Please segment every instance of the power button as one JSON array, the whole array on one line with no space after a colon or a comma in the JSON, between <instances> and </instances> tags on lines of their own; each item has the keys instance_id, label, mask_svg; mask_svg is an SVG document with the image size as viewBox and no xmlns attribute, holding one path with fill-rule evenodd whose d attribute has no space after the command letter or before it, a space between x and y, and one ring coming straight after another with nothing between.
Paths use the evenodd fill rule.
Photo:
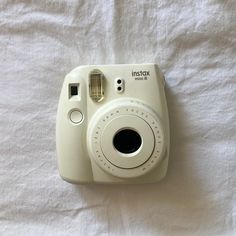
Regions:
<instances>
[{"instance_id":1,"label":"power button","mask_svg":"<svg viewBox=\"0 0 236 236\"><path fill-rule=\"evenodd\" d=\"M72 112L71 110L69 117L70 115L70 119L73 123L78 124L82 122L83 120L83 114L78 110L73 110Z\"/></svg>"}]
</instances>

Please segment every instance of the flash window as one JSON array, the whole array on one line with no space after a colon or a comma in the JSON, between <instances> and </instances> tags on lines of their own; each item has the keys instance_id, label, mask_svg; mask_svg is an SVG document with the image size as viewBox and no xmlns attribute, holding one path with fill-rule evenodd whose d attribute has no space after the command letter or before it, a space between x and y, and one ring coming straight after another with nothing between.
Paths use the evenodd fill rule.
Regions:
<instances>
[{"instance_id":1,"label":"flash window","mask_svg":"<svg viewBox=\"0 0 236 236\"><path fill-rule=\"evenodd\" d=\"M89 91L90 97L91 97L93 101L98 102L102 101L104 97L104 77L103 73L99 70L94 70L90 73L89 78Z\"/></svg>"}]
</instances>

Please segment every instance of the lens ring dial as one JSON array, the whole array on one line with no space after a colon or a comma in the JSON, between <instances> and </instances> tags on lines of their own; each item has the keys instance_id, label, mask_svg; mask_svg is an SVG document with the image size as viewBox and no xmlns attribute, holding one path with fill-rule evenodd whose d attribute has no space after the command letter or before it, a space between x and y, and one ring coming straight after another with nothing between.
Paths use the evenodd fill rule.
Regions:
<instances>
[{"instance_id":1,"label":"lens ring dial","mask_svg":"<svg viewBox=\"0 0 236 236\"><path fill-rule=\"evenodd\" d=\"M158 165L162 159L163 155L165 151L165 138L160 119L158 117L148 106L142 103L137 100L131 99L118 99L111 102L104 106L94 114L91 120L90 120L87 138L88 150L90 155L101 168L105 171L115 176L123 178L131 178L141 176L145 174ZM122 116L134 116L143 120L146 122L152 131L154 139L154 146L152 152L150 152L150 157L146 158L145 162L139 165L132 168L128 168L120 167L111 162L104 153L104 151L102 148L101 142L105 127L113 120Z\"/></svg>"}]
</instances>

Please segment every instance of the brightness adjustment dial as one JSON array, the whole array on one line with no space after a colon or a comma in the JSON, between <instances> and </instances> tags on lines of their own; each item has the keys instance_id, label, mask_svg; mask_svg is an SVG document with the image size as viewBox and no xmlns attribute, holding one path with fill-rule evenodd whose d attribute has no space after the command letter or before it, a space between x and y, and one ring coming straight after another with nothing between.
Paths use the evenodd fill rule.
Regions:
<instances>
[{"instance_id":1,"label":"brightness adjustment dial","mask_svg":"<svg viewBox=\"0 0 236 236\"><path fill-rule=\"evenodd\" d=\"M94 114L93 119L91 119L88 131L88 136L87 138L90 154L101 168L112 175L123 178L132 178L144 175L158 165L162 160L166 150L165 137L162 127L161 121L155 112L154 112L146 105L136 101L137 100L121 99L117 99L119 100L108 104ZM134 141L138 143L138 147L131 151L129 149L134 146L132 143L126 143L124 148L119 146L123 141L116 145L116 135L120 132L125 131L127 135L127 130L135 132L141 137L141 146L138 141Z\"/></svg>"}]
</instances>

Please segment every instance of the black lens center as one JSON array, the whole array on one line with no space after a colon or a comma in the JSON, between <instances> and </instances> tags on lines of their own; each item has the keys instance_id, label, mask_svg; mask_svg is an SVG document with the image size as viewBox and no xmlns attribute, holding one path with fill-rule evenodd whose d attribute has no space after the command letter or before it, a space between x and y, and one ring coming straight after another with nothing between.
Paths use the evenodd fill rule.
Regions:
<instances>
[{"instance_id":1,"label":"black lens center","mask_svg":"<svg viewBox=\"0 0 236 236\"><path fill-rule=\"evenodd\" d=\"M142 141L141 137L140 136L136 131L129 129L125 129L120 131L114 136L113 143L114 147L120 152L125 154L129 154L134 152L138 150L140 148Z\"/></svg>"}]
</instances>

